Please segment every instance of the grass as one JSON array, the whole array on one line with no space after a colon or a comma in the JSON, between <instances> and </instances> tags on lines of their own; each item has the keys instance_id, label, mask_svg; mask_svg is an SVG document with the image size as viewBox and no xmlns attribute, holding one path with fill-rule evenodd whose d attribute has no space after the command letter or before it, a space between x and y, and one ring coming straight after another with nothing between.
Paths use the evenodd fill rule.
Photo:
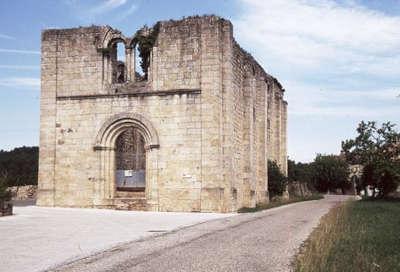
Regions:
<instances>
[{"instance_id":1,"label":"grass","mask_svg":"<svg viewBox=\"0 0 400 272\"><path fill-rule=\"evenodd\" d=\"M319 194L312 194L314 195L304 197L300 197L290 198L286 200L278 200L272 201L268 203L263 204L259 204L252 208L246 207L240 208L237 213L244 213L255 212L280 206L289 204L297 202L307 201L314 200L318 200L323 198L323 195Z\"/></svg>"},{"instance_id":2,"label":"grass","mask_svg":"<svg viewBox=\"0 0 400 272\"><path fill-rule=\"evenodd\" d=\"M321 219L321 223L313 232L300 251L294 264L295 271L300 272L304 271L311 272L318 271L331 272L358 272L377 271L381 272L392 271L400 271L400 201L381 201L350 201L340 206L333 209Z\"/></svg>"}]
</instances>

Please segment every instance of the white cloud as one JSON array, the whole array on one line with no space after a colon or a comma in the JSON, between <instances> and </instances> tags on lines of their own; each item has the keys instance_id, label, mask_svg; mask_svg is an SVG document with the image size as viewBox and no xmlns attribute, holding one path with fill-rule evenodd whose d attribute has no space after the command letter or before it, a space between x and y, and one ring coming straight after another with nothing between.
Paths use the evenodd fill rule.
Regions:
<instances>
[{"instance_id":1,"label":"white cloud","mask_svg":"<svg viewBox=\"0 0 400 272\"><path fill-rule=\"evenodd\" d=\"M134 4L132 4L128 9L118 15L118 20L121 21L129 16L137 10L137 6Z\"/></svg>"},{"instance_id":2,"label":"white cloud","mask_svg":"<svg viewBox=\"0 0 400 272\"><path fill-rule=\"evenodd\" d=\"M321 89L312 85L303 85L297 82L289 82L285 86L292 91L286 94L289 104L288 111L290 115L307 117L308 116L337 117L341 118L350 116L362 119L379 119L397 116L400 112L400 98L398 97L400 93L400 87L396 88L373 90L357 90L335 89Z\"/></svg>"},{"instance_id":3,"label":"white cloud","mask_svg":"<svg viewBox=\"0 0 400 272\"><path fill-rule=\"evenodd\" d=\"M400 75L400 69L396 69L395 65L400 66L400 16L388 16L382 13L368 9L357 4L343 5L330 1L297 0L293 1L281 0L239 0L243 13L234 22L239 40L255 49L258 55L264 55L263 61L268 69L268 62L279 60L280 65L294 65L308 71L321 68L327 69L335 68L340 69L345 73L351 72L355 73L373 74L377 73L382 74L390 73L396 75Z\"/></svg>"},{"instance_id":4,"label":"white cloud","mask_svg":"<svg viewBox=\"0 0 400 272\"><path fill-rule=\"evenodd\" d=\"M40 51L30 50L26 50L12 49L8 49L0 48L0 53L4 53L21 54L31 54L40 55Z\"/></svg>"},{"instance_id":5,"label":"white cloud","mask_svg":"<svg viewBox=\"0 0 400 272\"><path fill-rule=\"evenodd\" d=\"M133 13L137 10L137 5L127 0L105 0L97 2L97 5L90 4L86 1L74 0L65 0L65 3L71 7L75 15L82 21L86 23L94 23L98 22L98 18L111 12L116 15L111 18L116 21L121 21ZM110 18L107 19L110 20Z\"/></svg>"},{"instance_id":6,"label":"white cloud","mask_svg":"<svg viewBox=\"0 0 400 272\"><path fill-rule=\"evenodd\" d=\"M40 85L40 79L38 78L24 77L11 77L9 78L0 78L0 87L22 88L35 89L39 89Z\"/></svg>"},{"instance_id":7,"label":"white cloud","mask_svg":"<svg viewBox=\"0 0 400 272\"><path fill-rule=\"evenodd\" d=\"M89 12L93 15L101 14L108 11L119 7L125 4L127 0L106 0L99 5L89 10Z\"/></svg>"},{"instance_id":8,"label":"white cloud","mask_svg":"<svg viewBox=\"0 0 400 272\"><path fill-rule=\"evenodd\" d=\"M5 34L1 34L0 32L0 39L14 40L16 38Z\"/></svg>"},{"instance_id":9,"label":"white cloud","mask_svg":"<svg viewBox=\"0 0 400 272\"><path fill-rule=\"evenodd\" d=\"M355 128L360 120L390 121L400 123L400 36L400 15L389 15L361 6L360 2L324 0L238 0L240 13L233 21L235 35L239 43L251 53L272 74L278 78L287 91L285 95L288 102L288 150L291 158L302 161L311 161L317 153L338 153L340 149L340 142L345 139L354 137Z\"/></svg>"}]
</instances>

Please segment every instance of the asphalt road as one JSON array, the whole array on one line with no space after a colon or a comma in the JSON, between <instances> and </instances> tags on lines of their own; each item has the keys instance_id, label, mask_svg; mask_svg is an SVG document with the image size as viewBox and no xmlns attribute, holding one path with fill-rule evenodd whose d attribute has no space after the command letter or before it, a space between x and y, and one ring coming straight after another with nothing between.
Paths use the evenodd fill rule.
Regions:
<instances>
[{"instance_id":1,"label":"asphalt road","mask_svg":"<svg viewBox=\"0 0 400 272\"><path fill-rule=\"evenodd\" d=\"M59 267L54 271L175 271L275 271L290 271L290 265L298 249L311 232L314 227L318 225L319 219L334 206L349 198L345 196L327 196L326 199L292 204L257 213L246 214L210 221L168 233L164 233L160 230L160 235L146 239L128 243L89 257Z\"/></svg>"}]
</instances>

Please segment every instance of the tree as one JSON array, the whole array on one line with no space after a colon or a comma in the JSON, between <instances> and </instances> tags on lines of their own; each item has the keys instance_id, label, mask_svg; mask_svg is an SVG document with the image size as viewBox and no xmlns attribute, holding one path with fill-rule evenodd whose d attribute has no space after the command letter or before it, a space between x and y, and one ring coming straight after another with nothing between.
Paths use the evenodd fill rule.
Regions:
<instances>
[{"instance_id":1,"label":"tree","mask_svg":"<svg viewBox=\"0 0 400 272\"><path fill-rule=\"evenodd\" d=\"M379 129L376 122L370 121L366 122L362 121L358 126L357 131L358 134L355 139L346 140L342 142L342 151L347 161L354 164L359 164L363 165L363 173L361 179L361 183L364 188L371 186L373 190L373 197L385 197L396 189L400 183L400 133L395 130L395 124L388 122L382 124Z\"/></svg>"},{"instance_id":2,"label":"tree","mask_svg":"<svg viewBox=\"0 0 400 272\"><path fill-rule=\"evenodd\" d=\"M342 158L338 156L334 155L324 155L318 154L313 163L313 178L314 186L318 191L322 192L333 191L341 188L343 194L345 191L350 186L350 182L348 181L349 173L349 168L347 162Z\"/></svg>"},{"instance_id":3,"label":"tree","mask_svg":"<svg viewBox=\"0 0 400 272\"><path fill-rule=\"evenodd\" d=\"M276 163L275 161L268 160L268 189L270 197L279 196L280 196L285 192L287 184L287 178L281 171L279 167Z\"/></svg>"},{"instance_id":4,"label":"tree","mask_svg":"<svg viewBox=\"0 0 400 272\"><path fill-rule=\"evenodd\" d=\"M292 160L288 160L288 181L291 182L299 182L305 184L307 184L308 187L312 187L314 173L313 172L313 164L311 163L306 163L296 162Z\"/></svg>"},{"instance_id":5,"label":"tree","mask_svg":"<svg viewBox=\"0 0 400 272\"><path fill-rule=\"evenodd\" d=\"M6 172L7 174L5 178L9 186L15 186L37 184L38 162L38 147L19 147L21 148L16 148L10 151L6 151L0 150L0 173Z\"/></svg>"},{"instance_id":6,"label":"tree","mask_svg":"<svg viewBox=\"0 0 400 272\"><path fill-rule=\"evenodd\" d=\"M288 188L290 196L304 196L312 192L316 191L313 181L314 174L313 163L306 163L296 162L288 159Z\"/></svg>"}]
</instances>

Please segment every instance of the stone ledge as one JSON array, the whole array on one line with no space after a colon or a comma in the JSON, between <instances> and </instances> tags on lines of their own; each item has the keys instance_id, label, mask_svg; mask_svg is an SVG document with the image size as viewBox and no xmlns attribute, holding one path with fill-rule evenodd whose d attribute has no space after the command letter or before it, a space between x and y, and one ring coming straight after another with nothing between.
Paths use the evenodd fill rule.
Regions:
<instances>
[{"instance_id":1,"label":"stone ledge","mask_svg":"<svg viewBox=\"0 0 400 272\"><path fill-rule=\"evenodd\" d=\"M84 100L88 99L109 98L116 98L129 97L152 96L165 96L179 94L177 95L188 94L200 94L202 90L198 89L169 89L171 90L157 91L152 91L132 93L125 93L107 94L103 94L83 95L61 96L56 97L57 101L70 100Z\"/></svg>"}]
</instances>

